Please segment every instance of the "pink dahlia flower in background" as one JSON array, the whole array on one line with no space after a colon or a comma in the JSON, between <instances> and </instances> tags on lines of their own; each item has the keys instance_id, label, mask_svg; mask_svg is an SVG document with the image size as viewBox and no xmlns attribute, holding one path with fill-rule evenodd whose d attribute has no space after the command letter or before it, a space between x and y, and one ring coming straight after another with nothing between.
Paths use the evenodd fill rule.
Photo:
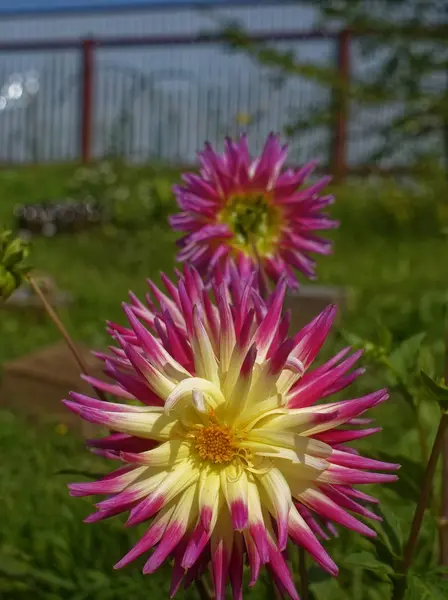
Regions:
<instances>
[{"instance_id":1,"label":"pink dahlia flower in background","mask_svg":"<svg viewBox=\"0 0 448 600\"><path fill-rule=\"evenodd\" d=\"M226 140L224 153L220 156L208 143L199 155L201 174L183 174L185 185L173 188L182 212L171 217L170 221L172 228L187 233L178 241L181 248L177 259L193 264L202 275L209 279L219 270L228 276L230 262L235 262L242 276L248 276L256 266L259 270L260 284L266 286L265 277L277 282L283 276L290 287L297 287L295 269L309 278L314 278L315 263L310 257L311 253L326 254L331 253L331 243L317 236L316 231L337 227L337 222L329 218L321 209L333 202L333 197L319 195L330 179L326 176L308 187L302 187L305 179L313 170L317 163L311 162L299 169L281 170L287 157L287 146L282 146L277 135L270 134L261 155L253 160L249 154L246 137L242 136L238 141Z\"/></svg>"},{"instance_id":2,"label":"pink dahlia flower in background","mask_svg":"<svg viewBox=\"0 0 448 600\"><path fill-rule=\"evenodd\" d=\"M150 553L142 571L152 573L167 559L173 558L171 595L184 583L186 587L211 565L216 600L223 600L228 579L235 599L242 598L243 564L247 559L252 586L264 564L281 592L299 598L284 553L288 540L306 549L321 567L335 576L338 569L317 538L325 535L320 523L341 525L370 537L376 533L355 516L378 519L364 504L375 501L352 486L395 481L396 475L375 472L393 470L399 466L364 458L347 446L350 441L376 433L376 428L362 428L364 412L389 398L384 389L362 397L335 402L319 402L349 385L362 371L353 367L361 354L345 349L318 368L310 369L329 331L336 310L331 305L292 339L287 337L288 318L281 314L286 285L282 280L266 303L253 286L253 273L244 282L231 270L231 284L215 281L209 293L196 271L187 266L177 285L163 276L166 294L149 281L152 294L145 305L131 294L131 304L124 307L130 327L109 324L110 333L117 343L109 355L101 355L113 384L86 379L123 402L105 402L75 393L64 404L87 421L108 427L114 433L88 442L94 452L123 464L99 481L70 484L72 496L105 495L86 522L100 521L126 511L128 525L147 524L147 530L133 548L115 566L123 567L141 555Z\"/></svg>"}]
</instances>

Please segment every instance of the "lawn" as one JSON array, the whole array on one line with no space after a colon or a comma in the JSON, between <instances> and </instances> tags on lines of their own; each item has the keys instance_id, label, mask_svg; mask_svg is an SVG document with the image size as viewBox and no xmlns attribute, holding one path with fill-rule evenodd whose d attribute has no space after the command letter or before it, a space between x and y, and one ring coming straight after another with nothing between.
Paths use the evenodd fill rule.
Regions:
<instances>
[{"instance_id":1,"label":"lawn","mask_svg":"<svg viewBox=\"0 0 448 600\"><path fill-rule=\"evenodd\" d=\"M89 501L69 498L65 484L71 477L55 473L64 469L104 470L104 464L91 458L82 446L82 442L70 434L61 436L55 427L30 426L19 416L1 410L0 415L0 597L10 600L34 598L38 600L81 599L106 600L130 596L134 598L167 597L169 581L165 570L154 576L143 578L135 565L117 573L111 568L138 537L138 531L123 529L119 518L93 525L83 525L82 520L90 511ZM382 325L391 329L395 346L411 335L427 330L427 344L440 363L443 350L442 316L448 293L446 278L447 239L436 230L418 234L385 232L368 225L362 233L352 223L346 226L343 221L340 230L334 233L335 251L332 256L321 258L318 271L319 283L343 286L349 290L349 307L343 321L344 328L377 341ZM140 295L144 293L148 276L158 281L160 269L172 274L176 239L165 222L158 222L144 229L122 230L112 227L49 239L35 239L32 256L34 265L52 275L60 288L69 291L76 299L74 306L61 314L73 336L97 348L109 342L104 330L106 318L124 322L120 306L130 288ZM49 167L0 173L2 192L0 219L6 227L11 223L12 208L15 202L30 202L64 195L66 180L74 167L53 169ZM3 310L0 321L0 362L6 361L56 340L57 333L51 324L33 317ZM374 441L390 454L401 453L413 459L417 456L415 431L410 430L410 417L398 397L376 415L384 431ZM364 550L364 542L353 541L355 534L345 534L330 543L336 556L343 560L347 539L353 552ZM341 590L317 577L313 589L317 599L343 598ZM379 389L386 381L384 373L374 371L365 381ZM267 584L260 583L251 594L260 598L271 593ZM429 409L425 417L428 430L433 431L433 413ZM394 492L380 492L387 505L393 503ZM335 335L328 351L342 343ZM354 199L345 200L342 188L337 198L340 204ZM397 418L402 422L402 430L397 437ZM403 519L408 518L405 501ZM370 593L364 597L375 599Z\"/></svg>"}]
</instances>

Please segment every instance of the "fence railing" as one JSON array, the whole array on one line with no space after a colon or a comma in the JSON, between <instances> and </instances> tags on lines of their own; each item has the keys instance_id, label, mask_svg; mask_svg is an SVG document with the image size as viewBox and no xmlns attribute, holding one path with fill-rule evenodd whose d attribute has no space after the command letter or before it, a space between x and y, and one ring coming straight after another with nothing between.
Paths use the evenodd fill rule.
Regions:
<instances>
[{"instance_id":1,"label":"fence railing","mask_svg":"<svg viewBox=\"0 0 448 600\"><path fill-rule=\"evenodd\" d=\"M309 31L269 31L250 34L250 42L308 54L310 62L316 60L334 68L340 82L335 90L298 78L282 79L273 68L261 66L239 52L229 53L226 36L218 32L195 35L154 35L146 37L108 37L85 39L10 42L0 44L0 133L1 159L2 164L67 160L88 161L112 154L119 154L130 160L157 160L184 164L193 162L195 153L206 138L217 144L226 135L247 129L257 147L270 130L283 130L291 118L316 105L337 106L328 125L292 138L292 162L302 162L316 154L336 176L343 177L349 170L359 172L381 169L406 171L407 165L399 162L371 166L368 161L369 148L375 142L374 137L354 139L352 131L363 129L353 119L364 119L361 113L352 114L348 92L353 70L353 44L363 36L378 34L374 31L348 31L313 30ZM430 29L414 28L413 35L424 38L441 34L438 27ZM374 118L386 119L390 113L378 111ZM350 148L356 144L355 154Z\"/></svg>"}]
</instances>

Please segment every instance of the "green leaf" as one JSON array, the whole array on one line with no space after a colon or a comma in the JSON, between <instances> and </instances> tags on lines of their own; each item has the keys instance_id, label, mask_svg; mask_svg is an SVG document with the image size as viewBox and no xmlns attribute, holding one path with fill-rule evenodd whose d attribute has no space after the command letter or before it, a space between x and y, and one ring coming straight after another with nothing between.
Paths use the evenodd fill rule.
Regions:
<instances>
[{"instance_id":1,"label":"green leaf","mask_svg":"<svg viewBox=\"0 0 448 600\"><path fill-rule=\"evenodd\" d=\"M344 589L338 579L333 577L329 577L317 582L310 583L309 588L316 600L327 600L332 598L336 598L339 600L348 600L350 596L348 595L347 590Z\"/></svg>"},{"instance_id":2,"label":"green leaf","mask_svg":"<svg viewBox=\"0 0 448 600\"><path fill-rule=\"evenodd\" d=\"M394 572L391 565L380 561L372 554L366 551L363 551L351 554L343 560L343 566L349 568L354 567L360 568L377 573L388 575Z\"/></svg>"},{"instance_id":3,"label":"green leaf","mask_svg":"<svg viewBox=\"0 0 448 600\"><path fill-rule=\"evenodd\" d=\"M373 457L383 461L400 464L401 468L399 472L399 479L388 488L390 492L394 493L404 500L408 501L417 502L420 494L421 487L421 483L423 479L425 467L419 462L403 455L399 454L393 454L381 451L379 452L371 452Z\"/></svg>"},{"instance_id":4,"label":"green leaf","mask_svg":"<svg viewBox=\"0 0 448 600\"><path fill-rule=\"evenodd\" d=\"M426 336L426 333L422 332L410 337L403 341L395 351L389 356L389 361L405 380L410 372L414 370L418 360L422 343Z\"/></svg>"},{"instance_id":5,"label":"green leaf","mask_svg":"<svg viewBox=\"0 0 448 600\"><path fill-rule=\"evenodd\" d=\"M393 340L393 336L391 331L384 325L380 322L378 322L378 338L381 346L388 352L390 352L392 346Z\"/></svg>"},{"instance_id":6,"label":"green leaf","mask_svg":"<svg viewBox=\"0 0 448 600\"><path fill-rule=\"evenodd\" d=\"M421 371L420 374L421 381L424 388L428 395L437 401L440 407L444 411L448 411L448 387L435 381L430 377L423 371Z\"/></svg>"},{"instance_id":7,"label":"green leaf","mask_svg":"<svg viewBox=\"0 0 448 600\"><path fill-rule=\"evenodd\" d=\"M394 512L384 506L378 511L383 520L380 522L372 522L371 526L377 533L377 537L368 538L368 542L375 548L376 557L380 560L381 564L385 564L389 565L393 568L402 555L403 539L400 522L397 519Z\"/></svg>"},{"instance_id":8,"label":"green leaf","mask_svg":"<svg viewBox=\"0 0 448 600\"><path fill-rule=\"evenodd\" d=\"M380 514L383 518L382 526L387 536L396 555L401 556L403 547L403 535L401 523L397 517L395 511L393 511L383 504L380 510Z\"/></svg>"},{"instance_id":9,"label":"green leaf","mask_svg":"<svg viewBox=\"0 0 448 600\"><path fill-rule=\"evenodd\" d=\"M35 569L30 570L30 576L36 581L49 587L54 589L54 588L62 590L71 591L75 590L76 588L75 584L71 581L61 577L49 570Z\"/></svg>"},{"instance_id":10,"label":"green leaf","mask_svg":"<svg viewBox=\"0 0 448 600\"><path fill-rule=\"evenodd\" d=\"M411 571L408 576L407 589L405 600L446 600L448 596L448 579L444 578L438 571L430 571L426 573L417 573Z\"/></svg>"}]
</instances>

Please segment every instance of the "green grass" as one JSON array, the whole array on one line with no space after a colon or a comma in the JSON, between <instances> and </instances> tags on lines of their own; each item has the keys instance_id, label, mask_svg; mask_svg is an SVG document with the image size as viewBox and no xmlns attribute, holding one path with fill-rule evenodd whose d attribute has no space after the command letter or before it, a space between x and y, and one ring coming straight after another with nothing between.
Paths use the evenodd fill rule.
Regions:
<instances>
[{"instance_id":1,"label":"green grass","mask_svg":"<svg viewBox=\"0 0 448 600\"><path fill-rule=\"evenodd\" d=\"M83 525L82 520L91 510L90 501L69 498L65 484L71 477L54 474L61 469L105 468L101 460L94 463L80 441L70 435L61 436L51 427L32 426L20 416L2 410L0 418L0 596L8 600L35 598L39 600L74 599L110 600L132 594L132 598L167 597L167 570L143 579L135 565L117 574L111 568L137 538L138 532L125 530L119 518L95 525ZM421 330L429 331L429 342L438 357L442 353L441 317L447 296L446 270L447 241L436 233L426 236L384 236L375 231L361 235L343 224L339 232L334 233L335 253L319 261L319 283L343 286L349 290L349 309L343 320L344 326L366 337L378 336L378 321L390 328L397 342ZM172 274L176 239L165 223L155 223L150 229L131 232L113 229L93 230L74 236L60 236L50 240L37 239L33 245L33 264L53 276L61 288L74 295L75 305L61 314L74 337L96 348L109 343L104 331L106 318L124 322L120 306L130 288L142 296L147 276L157 280L160 269ZM0 173L1 196L0 221L7 226L11 224L12 204L62 196L73 167L20 170ZM52 324L35 316L2 310L0 321L0 363L56 340L58 336ZM415 457L418 453L410 416L399 403L392 403L376 415L385 432L376 438L376 443L390 452L404 452ZM355 534L343 534L340 540L331 543L337 556L343 558L346 542L359 550L364 542L354 542ZM377 388L385 384L384 377L374 373L365 382ZM267 586L260 584L253 593L256 598L269 593ZM393 503L393 493L381 493L387 503ZM403 429L397 439L397 418ZM427 425L434 426L431 414ZM340 342L336 339L329 350Z\"/></svg>"}]
</instances>

